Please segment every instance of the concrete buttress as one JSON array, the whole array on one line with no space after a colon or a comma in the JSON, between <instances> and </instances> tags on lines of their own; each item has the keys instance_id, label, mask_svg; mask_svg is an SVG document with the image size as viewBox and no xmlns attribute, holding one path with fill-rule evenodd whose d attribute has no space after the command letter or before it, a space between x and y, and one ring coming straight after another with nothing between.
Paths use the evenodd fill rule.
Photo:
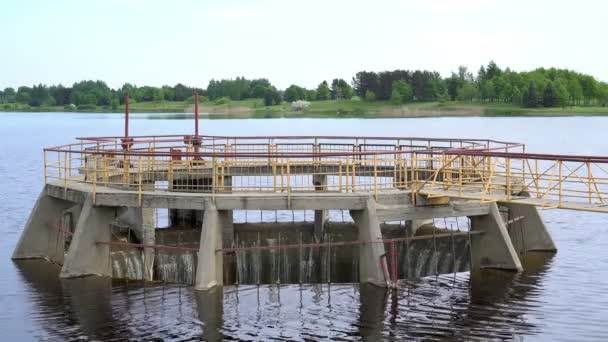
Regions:
<instances>
[{"instance_id":1,"label":"concrete buttress","mask_svg":"<svg viewBox=\"0 0 608 342\"><path fill-rule=\"evenodd\" d=\"M223 232L224 228L232 224L232 211L226 210L218 211L215 205L211 202L207 202L205 208L199 247L196 276L195 290L208 290L214 287L223 285L223 253L217 250L223 249Z\"/></svg>"},{"instance_id":2,"label":"concrete buttress","mask_svg":"<svg viewBox=\"0 0 608 342\"><path fill-rule=\"evenodd\" d=\"M557 249L541 217L537 207L531 205L511 203L500 204L509 209L510 217L513 220L517 220L513 225L522 227L523 250L524 252L533 251L539 251L556 252Z\"/></svg>"},{"instance_id":3,"label":"concrete buttress","mask_svg":"<svg viewBox=\"0 0 608 342\"><path fill-rule=\"evenodd\" d=\"M49 196L46 193L46 187L41 192L27 221L25 227L12 255L12 259L44 258L58 264L63 264L64 258L64 235L59 226L62 214L66 210L74 205L74 203Z\"/></svg>"},{"instance_id":4,"label":"concrete buttress","mask_svg":"<svg viewBox=\"0 0 608 342\"><path fill-rule=\"evenodd\" d=\"M499 269L521 272L523 270L522 265L510 238L505 224L500 213L496 203L490 203L490 211L488 215L478 216L471 217L471 227L472 231L483 231L483 234L476 234L471 236L471 270L474 271L484 268Z\"/></svg>"},{"instance_id":5,"label":"concrete buttress","mask_svg":"<svg viewBox=\"0 0 608 342\"><path fill-rule=\"evenodd\" d=\"M99 245L95 242L110 242L111 238L111 229L110 224L114 221L116 214L116 207L110 207L94 206L92 202L92 196L88 196L84 202L69 249L66 255L64 263L59 276L63 278L77 277L91 275L105 276L112 277L112 272L110 254L110 247L107 245Z\"/></svg>"},{"instance_id":6,"label":"concrete buttress","mask_svg":"<svg viewBox=\"0 0 608 342\"><path fill-rule=\"evenodd\" d=\"M381 259L385 256L384 244L378 242L383 240L379 222L376 213L376 203L374 199L370 198L366 202L366 207L362 210L351 210L351 215L358 229L358 237L359 241L372 242L359 246L359 269L360 283L368 283L379 286L387 287L387 279L385 279L385 272L387 275L386 264L382 263Z\"/></svg>"}]
</instances>

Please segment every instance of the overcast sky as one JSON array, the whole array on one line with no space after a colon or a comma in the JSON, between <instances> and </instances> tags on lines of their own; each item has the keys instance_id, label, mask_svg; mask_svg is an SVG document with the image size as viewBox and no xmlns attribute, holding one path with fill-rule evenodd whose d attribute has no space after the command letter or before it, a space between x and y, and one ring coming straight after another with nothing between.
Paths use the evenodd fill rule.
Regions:
<instances>
[{"instance_id":1,"label":"overcast sky","mask_svg":"<svg viewBox=\"0 0 608 342\"><path fill-rule=\"evenodd\" d=\"M340 1L320 0L294 1L163 1L143 0L63 1L3 0L0 6L0 87L39 84L68 84L85 79L102 79L115 88L127 82L143 85L184 84L205 87L211 78L265 77L282 89L293 83L312 88L325 79L344 78L350 81L355 72L363 70L422 69L437 70L445 76L462 64L474 70L493 59L502 67L508 66L516 70L529 70L540 66L568 68L589 74L608 82L608 5L607 1L515 0L484 0Z\"/></svg>"}]
</instances>

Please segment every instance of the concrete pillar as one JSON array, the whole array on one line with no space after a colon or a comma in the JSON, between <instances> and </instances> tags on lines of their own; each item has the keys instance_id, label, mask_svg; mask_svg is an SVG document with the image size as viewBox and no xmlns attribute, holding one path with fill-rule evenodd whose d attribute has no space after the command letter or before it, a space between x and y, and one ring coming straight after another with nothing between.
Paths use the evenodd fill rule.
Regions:
<instances>
[{"instance_id":1,"label":"concrete pillar","mask_svg":"<svg viewBox=\"0 0 608 342\"><path fill-rule=\"evenodd\" d=\"M223 291L221 288L214 288L208 291L198 291L193 294L197 308L199 320L203 323L203 327L202 340L209 341L219 341L223 340L222 328L223 326L223 306L224 302Z\"/></svg>"},{"instance_id":2,"label":"concrete pillar","mask_svg":"<svg viewBox=\"0 0 608 342\"><path fill-rule=\"evenodd\" d=\"M317 241L321 241L325 230L325 224L328 218L328 210L314 210L314 235ZM316 191L326 191L327 181L327 176L322 174L314 174L313 177L313 184Z\"/></svg>"},{"instance_id":3,"label":"concrete pillar","mask_svg":"<svg viewBox=\"0 0 608 342\"><path fill-rule=\"evenodd\" d=\"M65 278L93 275L105 276L112 277L112 272L110 254L110 248L106 245L97 245L96 242L101 241L109 242L111 239L111 230L110 225L116 217L116 209L112 207L93 206L92 201L92 196L88 196L84 203L73 237L62 268L60 273L60 277Z\"/></svg>"},{"instance_id":4,"label":"concrete pillar","mask_svg":"<svg viewBox=\"0 0 608 342\"><path fill-rule=\"evenodd\" d=\"M514 227L522 226L522 240L523 252L534 251L539 251L556 252L557 249L543 221L537 208L532 205L510 203L501 205L509 209L510 219L518 221L513 222Z\"/></svg>"},{"instance_id":5,"label":"concrete pillar","mask_svg":"<svg viewBox=\"0 0 608 342\"><path fill-rule=\"evenodd\" d=\"M200 290L207 290L217 286L223 286L223 253L216 251L222 248L223 244L223 227L230 224L232 211L218 211L214 203L208 202L205 208L199 247L196 276L195 289Z\"/></svg>"},{"instance_id":6,"label":"concrete pillar","mask_svg":"<svg viewBox=\"0 0 608 342\"><path fill-rule=\"evenodd\" d=\"M359 312L359 332L363 341L380 341L385 339L384 335L385 331L385 321L387 310L388 289L375 287L368 284L362 284L359 288L360 301Z\"/></svg>"},{"instance_id":7,"label":"concrete pillar","mask_svg":"<svg viewBox=\"0 0 608 342\"><path fill-rule=\"evenodd\" d=\"M476 234L471 236L471 270L473 271L485 268L508 270L519 272L523 270L521 263L511 241L505 224L498 209L497 203L490 203L490 212L488 215L471 217L471 225L472 231L483 231L483 234Z\"/></svg>"},{"instance_id":8,"label":"concrete pillar","mask_svg":"<svg viewBox=\"0 0 608 342\"><path fill-rule=\"evenodd\" d=\"M370 243L359 246L359 274L361 283L368 283L379 286L387 287L387 279L385 279L385 271L388 275L387 269L383 269L381 260L385 255L384 243ZM362 210L351 210L351 215L358 229L358 237L359 241L371 242L383 240L379 222L376 213L376 202L370 197L366 202L366 208Z\"/></svg>"},{"instance_id":9,"label":"concrete pillar","mask_svg":"<svg viewBox=\"0 0 608 342\"><path fill-rule=\"evenodd\" d=\"M63 212L73 206L73 203L55 198L47 195L44 188L40 194L25 225L24 229L12 255L12 259L42 258L61 265L64 261L64 234L60 228L60 223Z\"/></svg>"}]
</instances>

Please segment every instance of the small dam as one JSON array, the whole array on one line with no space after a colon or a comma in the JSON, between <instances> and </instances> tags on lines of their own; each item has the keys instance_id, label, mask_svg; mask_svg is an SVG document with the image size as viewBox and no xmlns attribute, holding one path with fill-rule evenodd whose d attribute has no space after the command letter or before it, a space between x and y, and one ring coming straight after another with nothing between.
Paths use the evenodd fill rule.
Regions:
<instances>
[{"instance_id":1,"label":"small dam","mask_svg":"<svg viewBox=\"0 0 608 342\"><path fill-rule=\"evenodd\" d=\"M525 144L483 139L450 139L401 137L291 136L225 136L199 135L197 116L194 134L155 136L129 136L127 111L124 136L83 137L68 145L44 148L44 185L12 256L16 259L42 258L61 266L60 277L102 276L128 280L189 284L200 290L232 284L365 283L392 288L402 280L442 274L489 269L517 272L523 271L520 257L533 250L554 253L558 251L542 219L541 210L556 209L608 212L608 157L526 153Z\"/></svg>"}]
</instances>

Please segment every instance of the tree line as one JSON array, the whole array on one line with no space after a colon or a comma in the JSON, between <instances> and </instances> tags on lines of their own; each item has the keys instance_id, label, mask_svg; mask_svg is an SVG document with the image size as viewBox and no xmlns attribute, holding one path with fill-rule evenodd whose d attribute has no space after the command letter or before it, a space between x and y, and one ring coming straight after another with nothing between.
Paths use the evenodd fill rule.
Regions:
<instances>
[{"instance_id":1,"label":"tree line","mask_svg":"<svg viewBox=\"0 0 608 342\"><path fill-rule=\"evenodd\" d=\"M127 83L117 89L112 89L103 81L83 81L75 83L70 87L59 85L48 86L41 84L0 90L0 104L22 104L34 107L55 106L85 108L100 106L114 109L123 104L126 91L134 102L193 101L193 92L198 91L203 98L218 104L247 99L262 99L266 106L279 104L283 101L292 102L300 100L314 101L337 100L389 101L395 105L412 102L453 101L492 103L510 103L527 107L561 107L573 105L608 105L608 84L597 80L592 76L565 69L539 68L532 71L516 72L507 67L503 69L492 61L486 66L481 66L475 75L462 65L448 77L442 78L438 72L423 70L363 71L357 72L350 83L341 78L320 82L316 88L310 89L294 84L281 91L267 79L247 79L241 76L234 79L211 80L206 89L186 86L182 84L161 87L139 86Z\"/></svg>"}]
</instances>

